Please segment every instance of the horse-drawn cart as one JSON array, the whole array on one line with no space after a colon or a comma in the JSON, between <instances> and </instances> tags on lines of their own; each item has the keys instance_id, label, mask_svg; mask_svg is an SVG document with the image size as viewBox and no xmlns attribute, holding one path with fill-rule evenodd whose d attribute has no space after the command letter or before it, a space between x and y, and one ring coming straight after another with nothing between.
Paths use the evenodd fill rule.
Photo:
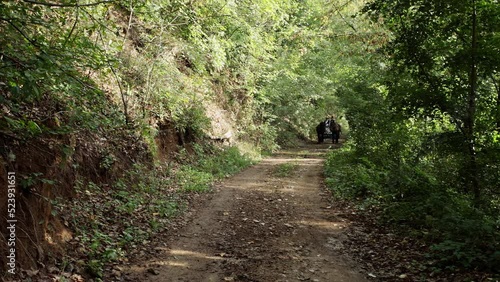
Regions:
<instances>
[{"instance_id":1,"label":"horse-drawn cart","mask_svg":"<svg viewBox=\"0 0 500 282\"><path fill-rule=\"evenodd\" d=\"M341 131L341 126L336 121L332 119L328 119L324 121L317 125L316 130L318 138L318 143L322 143L326 138L326 140L330 139L334 143L338 143Z\"/></svg>"}]
</instances>

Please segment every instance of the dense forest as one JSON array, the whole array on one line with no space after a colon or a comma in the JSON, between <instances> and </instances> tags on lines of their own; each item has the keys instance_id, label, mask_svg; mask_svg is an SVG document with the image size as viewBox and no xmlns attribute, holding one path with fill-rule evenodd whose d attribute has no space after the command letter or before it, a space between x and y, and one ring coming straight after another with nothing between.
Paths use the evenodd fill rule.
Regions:
<instances>
[{"instance_id":1,"label":"dense forest","mask_svg":"<svg viewBox=\"0 0 500 282\"><path fill-rule=\"evenodd\" d=\"M129 250L168 226L170 218L186 209L191 195L209 190L210 184L236 172L281 147L293 146L304 140L315 140L315 126L326 117L333 116L342 124L347 140L341 149L331 151L326 162L326 183L336 199L352 202L360 211L375 214L379 224L426 243L426 262L419 267L423 273L463 271L499 274L500 254L500 4L495 0L174 0L12 0L0 2L0 177L2 185L0 195L2 271L9 268L8 222L11 212L5 203L15 197L17 270L76 265L95 277L102 277L105 264L126 258ZM16 193L7 192L11 174L15 176ZM84 254L87 260L72 261Z\"/></svg>"}]
</instances>

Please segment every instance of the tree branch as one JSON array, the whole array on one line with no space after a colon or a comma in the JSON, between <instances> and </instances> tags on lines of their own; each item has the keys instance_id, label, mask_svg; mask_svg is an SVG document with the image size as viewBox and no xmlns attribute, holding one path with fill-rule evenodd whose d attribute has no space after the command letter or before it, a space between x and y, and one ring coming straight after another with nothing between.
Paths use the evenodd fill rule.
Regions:
<instances>
[{"instance_id":1,"label":"tree branch","mask_svg":"<svg viewBox=\"0 0 500 282\"><path fill-rule=\"evenodd\" d=\"M63 46L67 46L66 45L74 31L79 20L79 11L80 11L79 7L77 7L75 21L72 27L72 28L67 36L63 45Z\"/></svg>"},{"instance_id":2,"label":"tree branch","mask_svg":"<svg viewBox=\"0 0 500 282\"><path fill-rule=\"evenodd\" d=\"M84 4L66 4L47 2L42 2L31 0L23 0L23 2L39 5L54 7L81 7L92 6L96 6L101 4L112 3L116 2L116 0L105 0L92 3Z\"/></svg>"},{"instance_id":3,"label":"tree branch","mask_svg":"<svg viewBox=\"0 0 500 282\"><path fill-rule=\"evenodd\" d=\"M357 32L357 30L352 23L349 22L344 16L341 12L342 10L343 9L353 1L348 1L343 4L338 6L333 3L333 1L329 3L333 6L333 7L337 13L345 23L347 25L355 32ZM332 13L332 11L331 11L328 13Z\"/></svg>"},{"instance_id":4,"label":"tree branch","mask_svg":"<svg viewBox=\"0 0 500 282\"><path fill-rule=\"evenodd\" d=\"M22 37L26 39L29 43L36 47L39 47L35 40L33 40L26 35L21 29L12 22L13 21L8 19L2 18L0 18L0 20L6 21L9 25L13 27L17 32L21 34Z\"/></svg>"}]
</instances>

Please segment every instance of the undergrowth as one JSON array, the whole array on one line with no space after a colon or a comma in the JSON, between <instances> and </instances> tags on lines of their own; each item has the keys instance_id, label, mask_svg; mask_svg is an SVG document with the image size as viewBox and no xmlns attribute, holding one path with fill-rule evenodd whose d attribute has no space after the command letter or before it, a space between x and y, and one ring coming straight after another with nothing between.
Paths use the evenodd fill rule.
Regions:
<instances>
[{"instance_id":1,"label":"undergrowth","mask_svg":"<svg viewBox=\"0 0 500 282\"><path fill-rule=\"evenodd\" d=\"M429 246L424 263L432 266L427 274L451 271L483 271L498 274L498 265L500 265L500 219L494 205L487 209L481 209L474 207L471 197L458 192L445 181L437 181L436 174L424 164L411 166L399 162L397 167L390 164L375 163L366 158L360 156L348 145L341 149L332 151L328 156L325 166L326 182L334 197L357 203L359 210L379 210L378 219L380 223L389 226L399 234L421 240Z\"/></svg>"},{"instance_id":2,"label":"undergrowth","mask_svg":"<svg viewBox=\"0 0 500 282\"><path fill-rule=\"evenodd\" d=\"M137 252L137 247L148 243L153 235L168 228L172 218L188 209L190 194L210 191L210 187L214 181L231 175L252 164L251 159L239 153L238 149L234 148L220 149L213 147L207 147L195 146L195 152L191 154L181 151L183 163L158 164L151 168L141 164L137 164L112 185L100 185L90 182L79 181L76 187L77 195L71 203L59 203L56 208L61 215L69 224L71 229L75 231L75 235L71 243L75 247L65 260L78 267L84 268L92 276L102 280L104 268L107 263L125 260L127 256Z\"/></svg>"}]
</instances>

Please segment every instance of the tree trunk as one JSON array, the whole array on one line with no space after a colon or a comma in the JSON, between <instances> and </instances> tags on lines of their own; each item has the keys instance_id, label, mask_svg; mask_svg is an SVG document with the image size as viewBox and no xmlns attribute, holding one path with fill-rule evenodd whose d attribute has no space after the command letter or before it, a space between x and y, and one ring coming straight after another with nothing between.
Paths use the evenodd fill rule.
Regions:
<instances>
[{"instance_id":1,"label":"tree trunk","mask_svg":"<svg viewBox=\"0 0 500 282\"><path fill-rule=\"evenodd\" d=\"M467 115L465 121L465 132L468 145L468 168L469 172L468 177L468 183L473 194L475 203L477 206L480 202L481 192L475 144L475 118L476 110L477 88L477 33L477 23L476 4L476 0L472 0L472 18L471 51L471 58L469 80L469 89Z\"/></svg>"},{"instance_id":2,"label":"tree trunk","mask_svg":"<svg viewBox=\"0 0 500 282\"><path fill-rule=\"evenodd\" d=\"M500 87L497 87L497 115L496 119L497 119L496 125L497 125L496 129L499 133L500 131ZM499 85L500 83L500 82L498 83Z\"/></svg>"},{"instance_id":3,"label":"tree trunk","mask_svg":"<svg viewBox=\"0 0 500 282\"><path fill-rule=\"evenodd\" d=\"M491 77L493 84L495 87L497 94L497 101L495 114L496 124L496 131L499 132L500 132L500 79L499 77L497 82L496 78L497 79L494 75L491 75Z\"/></svg>"}]
</instances>

